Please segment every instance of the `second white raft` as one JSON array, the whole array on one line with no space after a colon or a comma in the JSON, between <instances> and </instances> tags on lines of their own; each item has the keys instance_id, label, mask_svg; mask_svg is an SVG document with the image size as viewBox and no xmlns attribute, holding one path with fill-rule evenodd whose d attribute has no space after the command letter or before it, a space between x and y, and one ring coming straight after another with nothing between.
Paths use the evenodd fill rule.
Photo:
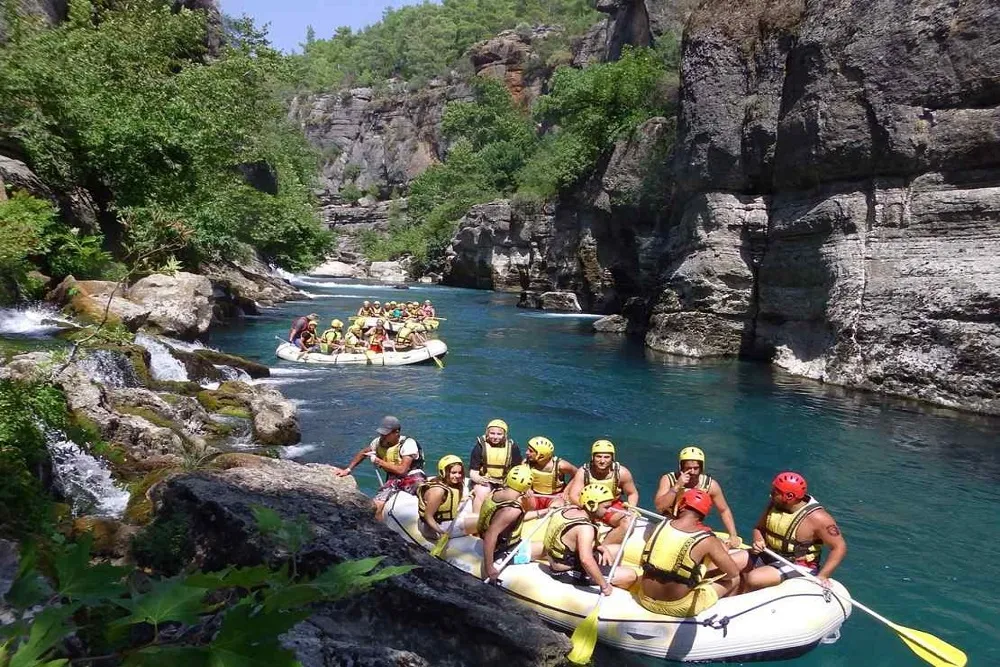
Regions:
<instances>
[{"instance_id":1,"label":"second white raft","mask_svg":"<svg viewBox=\"0 0 1000 667\"><path fill-rule=\"evenodd\" d=\"M429 361L433 358L439 358L447 354L447 346L442 340L434 339L428 339L424 346L415 348L405 351L376 353L370 351L363 353L322 354L318 352L311 352L304 354L295 346L287 342L279 345L275 353L277 357L289 361L313 364L342 365L398 366L419 363Z\"/></svg>"}]
</instances>

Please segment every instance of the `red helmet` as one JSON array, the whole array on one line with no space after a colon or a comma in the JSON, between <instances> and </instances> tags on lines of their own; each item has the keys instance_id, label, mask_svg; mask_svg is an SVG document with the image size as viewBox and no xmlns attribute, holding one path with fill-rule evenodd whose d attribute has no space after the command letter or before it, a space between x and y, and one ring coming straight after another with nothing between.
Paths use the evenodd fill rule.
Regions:
<instances>
[{"instance_id":1,"label":"red helmet","mask_svg":"<svg viewBox=\"0 0 1000 667\"><path fill-rule=\"evenodd\" d=\"M772 483L772 489L780 494L784 500L791 502L803 499L807 493L807 484L805 479L800 474L789 471L777 474Z\"/></svg>"},{"instance_id":2,"label":"red helmet","mask_svg":"<svg viewBox=\"0 0 1000 667\"><path fill-rule=\"evenodd\" d=\"M698 489L687 489L683 495L679 507L679 511L684 509L689 508L699 513L704 517L708 515L711 509L713 503L710 495L705 491Z\"/></svg>"}]
</instances>

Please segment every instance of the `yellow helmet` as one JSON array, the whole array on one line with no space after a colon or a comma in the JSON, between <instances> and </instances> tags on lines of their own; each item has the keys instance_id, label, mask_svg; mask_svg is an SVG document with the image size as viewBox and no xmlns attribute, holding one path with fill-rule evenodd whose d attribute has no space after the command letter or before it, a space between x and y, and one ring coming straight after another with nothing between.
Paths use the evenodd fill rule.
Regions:
<instances>
[{"instance_id":1,"label":"yellow helmet","mask_svg":"<svg viewBox=\"0 0 1000 667\"><path fill-rule=\"evenodd\" d=\"M366 300L364 300L363 303L364 306L369 306L371 305L370 301Z\"/></svg>"},{"instance_id":2,"label":"yellow helmet","mask_svg":"<svg viewBox=\"0 0 1000 667\"><path fill-rule=\"evenodd\" d=\"M682 462L686 460L693 460L701 462L704 466L705 460L705 454L700 448L693 446L687 446L680 450L677 461Z\"/></svg>"},{"instance_id":3,"label":"yellow helmet","mask_svg":"<svg viewBox=\"0 0 1000 667\"><path fill-rule=\"evenodd\" d=\"M437 466L438 476L442 478L446 477L448 469L455 464L459 464L464 466L462 459L456 455L450 454L440 458Z\"/></svg>"},{"instance_id":4,"label":"yellow helmet","mask_svg":"<svg viewBox=\"0 0 1000 667\"><path fill-rule=\"evenodd\" d=\"M335 319L331 321L331 327L336 328L341 328L343 327L343 323L340 319Z\"/></svg>"},{"instance_id":5,"label":"yellow helmet","mask_svg":"<svg viewBox=\"0 0 1000 667\"><path fill-rule=\"evenodd\" d=\"M523 464L519 464L511 468L507 474L505 481L506 486L520 493L524 492L530 487L532 480L532 475L529 467Z\"/></svg>"},{"instance_id":6,"label":"yellow helmet","mask_svg":"<svg viewBox=\"0 0 1000 667\"><path fill-rule=\"evenodd\" d=\"M535 451L541 461L546 462L551 459L554 453L554 445L551 440L543 436L536 436L528 440L527 447Z\"/></svg>"},{"instance_id":7,"label":"yellow helmet","mask_svg":"<svg viewBox=\"0 0 1000 667\"><path fill-rule=\"evenodd\" d=\"M493 419L487 424L486 428L487 432L490 428L496 427L501 428L505 434L509 433L508 425L504 420L500 419Z\"/></svg>"},{"instance_id":8,"label":"yellow helmet","mask_svg":"<svg viewBox=\"0 0 1000 667\"><path fill-rule=\"evenodd\" d=\"M605 439L601 439L596 441L592 444L591 453L592 458L595 454L608 453L615 457L616 453L615 445L610 441Z\"/></svg>"},{"instance_id":9,"label":"yellow helmet","mask_svg":"<svg viewBox=\"0 0 1000 667\"><path fill-rule=\"evenodd\" d=\"M580 504L584 509L590 513L596 513L600 504L607 501L614 501L614 496L611 490L605 484L588 484L581 489L580 498Z\"/></svg>"}]
</instances>

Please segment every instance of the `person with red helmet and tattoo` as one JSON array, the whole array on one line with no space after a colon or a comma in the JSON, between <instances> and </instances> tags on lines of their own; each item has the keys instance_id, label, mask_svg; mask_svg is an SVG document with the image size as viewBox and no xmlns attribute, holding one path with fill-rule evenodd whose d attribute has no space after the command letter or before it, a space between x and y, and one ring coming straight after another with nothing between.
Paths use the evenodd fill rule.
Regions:
<instances>
[{"instance_id":1,"label":"person with red helmet and tattoo","mask_svg":"<svg viewBox=\"0 0 1000 667\"><path fill-rule=\"evenodd\" d=\"M776 585L797 573L794 568L769 558L763 551L766 547L808 570L827 586L829 578L846 556L847 544L835 520L807 491L807 483L803 476L795 472L788 471L777 474L772 483L770 502L758 521L753 532L753 551L758 554L754 569L746 575L745 585L750 591ZM830 551L826 561L822 563L822 548L825 544Z\"/></svg>"}]
</instances>

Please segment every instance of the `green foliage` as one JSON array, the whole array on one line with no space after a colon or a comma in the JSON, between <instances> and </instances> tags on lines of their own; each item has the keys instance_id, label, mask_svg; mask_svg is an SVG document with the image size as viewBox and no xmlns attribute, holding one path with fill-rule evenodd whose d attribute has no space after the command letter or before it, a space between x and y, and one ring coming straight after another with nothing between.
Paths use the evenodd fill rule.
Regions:
<instances>
[{"instance_id":1,"label":"green foliage","mask_svg":"<svg viewBox=\"0 0 1000 667\"><path fill-rule=\"evenodd\" d=\"M346 201L355 204L365 195L353 182L348 182L340 188L340 197Z\"/></svg>"},{"instance_id":2,"label":"green foliage","mask_svg":"<svg viewBox=\"0 0 1000 667\"><path fill-rule=\"evenodd\" d=\"M370 233L361 237L362 249L371 260L383 260L412 254L418 268L441 254L454 233L457 222L472 205L510 196L520 203L536 204L559 196L591 174L598 163L612 150L616 141L629 135L638 125L652 116L673 114L676 74L668 71L665 62L672 52L668 43L663 52L626 49L620 60L579 70L561 66L554 75L550 93L539 98L531 118L514 103L503 84L489 79L474 82L475 101L451 103L442 119L443 134L454 142L444 163L426 170L411 184L408 220L390 222L387 238ZM535 128L551 128L540 138Z\"/></svg>"},{"instance_id":3,"label":"green foliage","mask_svg":"<svg viewBox=\"0 0 1000 667\"><path fill-rule=\"evenodd\" d=\"M50 501L41 484L42 471L47 455L44 428L64 428L67 422L66 404L62 392L50 385L29 384L6 380L0 380L0 450L0 524L0 535L20 537L51 524Z\"/></svg>"},{"instance_id":4,"label":"green foliage","mask_svg":"<svg viewBox=\"0 0 1000 667\"><path fill-rule=\"evenodd\" d=\"M407 79L427 79L444 74L462 60L470 45L504 30L520 26L522 31L530 33L529 24L557 24L563 26L567 35L580 35L602 16L593 10L593 0L444 0L440 3L427 3L386 10L381 21L356 33L343 26L328 39L306 38L302 55L294 58L299 69L297 78L307 89L318 90L356 85L368 85L392 77Z\"/></svg>"},{"instance_id":5,"label":"green foliage","mask_svg":"<svg viewBox=\"0 0 1000 667\"><path fill-rule=\"evenodd\" d=\"M15 622L0 628L0 667L54 667L68 664L69 658L84 665L98 659L113 664L152 666L184 664L223 667L277 667L297 665L293 652L282 647L278 637L311 614L310 603L338 600L366 590L379 581L411 571L412 566L379 567L381 557L340 563L313 577L296 577L285 568L273 570L265 566L231 568L211 573L199 572L151 580L125 567L90 563L90 539L67 545L54 538L46 548L47 562L42 562L34 545L25 545L16 580L6 598L16 612ZM77 637L71 646L64 642L70 636ZM28 609L41 603L42 611ZM49 578L42 571L55 573Z\"/></svg>"},{"instance_id":6,"label":"green foliage","mask_svg":"<svg viewBox=\"0 0 1000 667\"><path fill-rule=\"evenodd\" d=\"M229 41L217 57L207 57L205 12L175 11L168 0L136 0L125 4L72 0L70 20L50 29L34 29L22 21L0 52L0 142L9 141L22 146L36 172L55 187L82 186L112 199L134 256L162 264L175 246L159 243L161 232L178 238L184 250L181 258L190 263L202 258L239 258L253 247L288 268L301 268L320 259L330 242L313 213L310 188L317 157L307 147L303 135L288 124L276 88L289 74L288 60L272 49L248 20L229 24ZM266 163L277 176L278 194L259 192L244 179L240 165ZM92 272L102 262L98 247L90 243L75 247L67 236L63 244L78 255L73 266ZM166 248L164 257L155 257L158 248Z\"/></svg>"},{"instance_id":7,"label":"green foliage","mask_svg":"<svg viewBox=\"0 0 1000 667\"><path fill-rule=\"evenodd\" d=\"M557 69L550 84L550 93L539 99L534 111L535 118L542 124L556 127L520 175L522 187L546 197L572 187L591 172L599 159L609 151L617 140L629 134L642 122L653 116L674 114L666 66L662 57L651 50L626 48L619 61L591 66L581 70L565 67Z\"/></svg>"},{"instance_id":8,"label":"green foliage","mask_svg":"<svg viewBox=\"0 0 1000 667\"><path fill-rule=\"evenodd\" d=\"M17 190L7 201L0 201L0 238L4 239L0 246L0 280L13 284L18 292L22 289L26 281L26 274L33 268L28 257L44 252L44 231L55 213L52 205Z\"/></svg>"},{"instance_id":9,"label":"green foliage","mask_svg":"<svg viewBox=\"0 0 1000 667\"><path fill-rule=\"evenodd\" d=\"M133 537L131 545L131 553L136 562L162 573L175 574L180 572L188 563L195 552L189 536L190 524L184 515L161 516Z\"/></svg>"}]
</instances>

